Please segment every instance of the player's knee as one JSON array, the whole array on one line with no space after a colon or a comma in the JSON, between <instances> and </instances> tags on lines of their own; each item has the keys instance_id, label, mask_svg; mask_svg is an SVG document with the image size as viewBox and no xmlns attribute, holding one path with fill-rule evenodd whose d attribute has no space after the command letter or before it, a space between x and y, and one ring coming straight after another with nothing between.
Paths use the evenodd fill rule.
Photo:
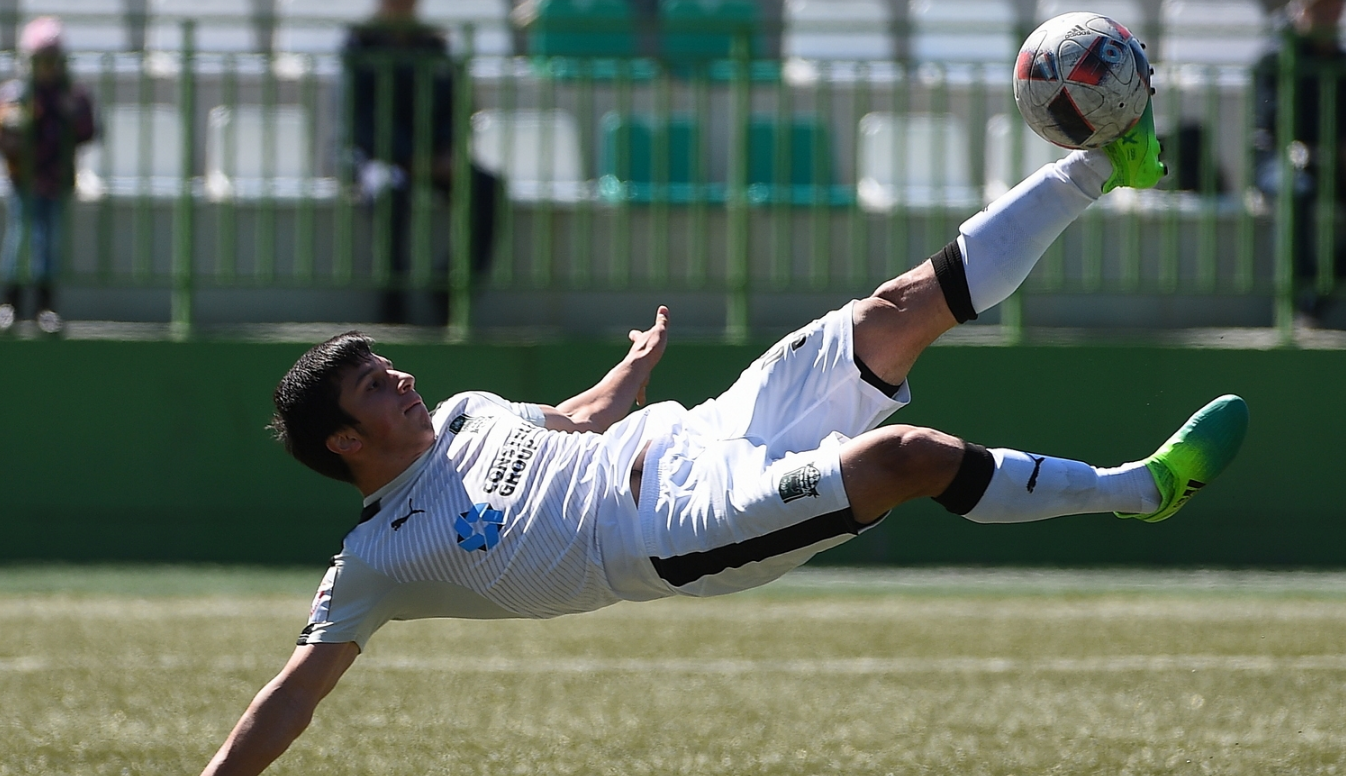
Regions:
<instances>
[{"instance_id":1,"label":"player's knee","mask_svg":"<svg viewBox=\"0 0 1346 776\"><path fill-rule=\"evenodd\" d=\"M879 447L880 458L892 477L901 479L912 484L911 497L929 497L942 493L958 470L962 455L963 443L957 437L929 428L901 425L884 427L885 435Z\"/></svg>"},{"instance_id":2,"label":"player's knee","mask_svg":"<svg viewBox=\"0 0 1346 776\"><path fill-rule=\"evenodd\" d=\"M900 312L896 304L889 300L875 296L871 296L855 301L853 318L857 330L868 329L880 329L894 327L900 325Z\"/></svg>"}]
</instances>

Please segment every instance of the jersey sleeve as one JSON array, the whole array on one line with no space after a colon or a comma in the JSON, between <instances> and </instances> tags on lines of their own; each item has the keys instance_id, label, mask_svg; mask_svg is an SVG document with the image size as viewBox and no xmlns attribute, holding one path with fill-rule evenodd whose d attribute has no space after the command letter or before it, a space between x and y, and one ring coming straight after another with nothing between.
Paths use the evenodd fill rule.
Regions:
<instances>
[{"instance_id":1,"label":"jersey sleeve","mask_svg":"<svg viewBox=\"0 0 1346 776\"><path fill-rule=\"evenodd\" d=\"M395 581L357 559L344 553L334 558L317 591L312 604L308 623L297 640L297 645L355 642L362 652L371 634L395 616L389 597L396 585Z\"/></svg>"},{"instance_id":2,"label":"jersey sleeve","mask_svg":"<svg viewBox=\"0 0 1346 776\"><path fill-rule=\"evenodd\" d=\"M482 400L487 401L504 410L536 426L545 428L546 420L539 405L534 403L513 402L492 393L484 392L474 392L474 396Z\"/></svg>"},{"instance_id":3,"label":"jersey sleeve","mask_svg":"<svg viewBox=\"0 0 1346 776\"><path fill-rule=\"evenodd\" d=\"M502 411L520 418L540 428L546 428L546 417L537 403L514 402L492 393L481 391L474 391L469 393L456 395L446 400L436 407L434 415L446 418L456 410L470 413L481 412L483 404L488 405L494 409L497 414Z\"/></svg>"}]
</instances>

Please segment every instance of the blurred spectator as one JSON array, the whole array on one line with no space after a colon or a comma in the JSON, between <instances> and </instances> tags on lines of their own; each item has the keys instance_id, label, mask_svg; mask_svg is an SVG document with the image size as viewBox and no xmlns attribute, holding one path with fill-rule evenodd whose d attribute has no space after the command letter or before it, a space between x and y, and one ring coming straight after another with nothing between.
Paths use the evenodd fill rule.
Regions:
<instances>
[{"instance_id":1,"label":"blurred spectator","mask_svg":"<svg viewBox=\"0 0 1346 776\"><path fill-rule=\"evenodd\" d=\"M1275 48L1257 63L1254 70L1254 145L1256 164L1255 187L1266 196L1276 197L1284 188L1281 171L1281 160L1288 154L1293 170L1291 194L1295 201L1292 234L1297 285L1296 304L1301 324L1317 325L1331 301L1316 291L1317 261L1316 220L1320 174L1336 174L1336 203L1346 194L1346 81L1346 57L1338 42L1338 26L1343 10L1343 0L1293 0L1285 7L1285 27L1278 35ZM1292 46L1295 66L1294 129L1292 138L1277 138L1278 98L1281 60ZM1320 74L1326 67L1336 85L1335 137L1321 138ZM1336 170L1321 170L1323 141L1337 143ZM1340 239L1334 237L1335 275L1342 276ZM1330 218L1337 221L1335 208Z\"/></svg>"},{"instance_id":2,"label":"blurred spectator","mask_svg":"<svg viewBox=\"0 0 1346 776\"><path fill-rule=\"evenodd\" d=\"M381 0L373 18L351 28L342 53L350 75L353 118L352 134L355 180L366 203L373 208L376 219L382 215L378 205L384 196L389 198L385 247L391 260L392 284L382 297L381 320L387 323L405 323L408 318L406 286L410 264L412 197L416 171L414 162L417 143L429 143L428 185L448 196L451 192L453 161L453 78L446 39L442 32L420 21L416 15L417 0ZM498 178L472 164L470 263L475 273L489 263L494 233L496 201L502 186ZM417 137L418 98L422 95L430 97L428 137ZM433 295L438 319L447 317L447 292L441 289ZM417 72L425 73L425 80L418 84Z\"/></svg>"},{"instance_id":3,"label":"blurred spectator","mask_svg":"<svg viewBox=\"0 0 1346 776\"><path fill-rule=\"evenodd\" d=\"M37 323L44 333L57 333L63 325L54 305L52 283L57 274L68 201L75 182L74 158L77 146L93 138L95 131L92 103L86 89L70 81L63 47L61 23L54 17L38 17L25 26L19 42L21 77L0 85L0 151L5 158L12 187L7 204L7 225L0 257L0 275L4 284L3 301L0 305L0 330L10 329L22 311L24 283L20 279L20 256L28 256L28 276L36 288Z\"/></svg>"}]
</instances>

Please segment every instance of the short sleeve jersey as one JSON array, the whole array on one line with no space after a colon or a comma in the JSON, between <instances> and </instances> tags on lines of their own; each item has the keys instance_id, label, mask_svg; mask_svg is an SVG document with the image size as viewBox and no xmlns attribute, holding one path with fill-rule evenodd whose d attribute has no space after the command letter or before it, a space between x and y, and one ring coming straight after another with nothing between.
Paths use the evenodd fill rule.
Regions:
<instances>
[{"instance_id":1,"label":"short sleeve jersey","mask_svg":"<svg viewBox=\"0 0 1346 776\"><path fill-rule=\"evenodd\" d=\"M437 441L416 463L366 500L360 523L350 531L318 591L300 644L357 642L362 649L370 634L389 620L441 617L493 618L508 617L544 618L601 608L619 600L604 574L596 527L613 489L608 486L612 471L599 434L548 431L536 406L510 403L493 394L475 392L456 395L442 403L432 415Z\"/></svg>"}]
</instances>

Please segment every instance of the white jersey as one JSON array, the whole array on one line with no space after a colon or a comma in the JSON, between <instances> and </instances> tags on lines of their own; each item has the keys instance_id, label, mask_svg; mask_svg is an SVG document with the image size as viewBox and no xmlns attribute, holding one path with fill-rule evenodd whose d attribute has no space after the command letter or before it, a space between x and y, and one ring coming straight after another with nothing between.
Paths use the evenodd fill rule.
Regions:
<instances>
[{"instance_id":1,"label":"white jersey","mask_svg":"<svg viewBox=\"0 0 1346 776\"><path fill-rule=\"evenodd\" d=\"M394 480L366 498L361 521L348 535L314 602L314 609L301 643L356 641L360 644L386 620L428 617L549 617L601 608L622 599L609 584L600 552L599 522L635 519L628 483L615 488L613 478L627 479L639 439L622 440L626 423L606 434L547 431L537 406L510 403L492 394L477 392L456 395L442 403L432 415L437 438L432 448Z\"/></svg>"},{"instance_id":2,"label":"white jersey","mask_svg":"<svg viewBox=\"0 0 1346 776\"><path fill-rule=\"evenodd\" d=\"M747 368L729 391L688 411L672 401L645 407L600 434L545 431L540 410L484 393L457 394L434 412L435 444L415 464L367 499L361 523L350 532L318 592L301 644L365 640L387 620L432 617L548 617L597 609L622 600L646 600L673 595L717 595L763 584L866 529L852 518L841 474L839 449L849 437L870 429L909 400L907 385L890 386L865 373L854 357L849 304L789 335ZM633 460L648 445L638 506L629 489Z\"/></svg>"}]
</instances>

